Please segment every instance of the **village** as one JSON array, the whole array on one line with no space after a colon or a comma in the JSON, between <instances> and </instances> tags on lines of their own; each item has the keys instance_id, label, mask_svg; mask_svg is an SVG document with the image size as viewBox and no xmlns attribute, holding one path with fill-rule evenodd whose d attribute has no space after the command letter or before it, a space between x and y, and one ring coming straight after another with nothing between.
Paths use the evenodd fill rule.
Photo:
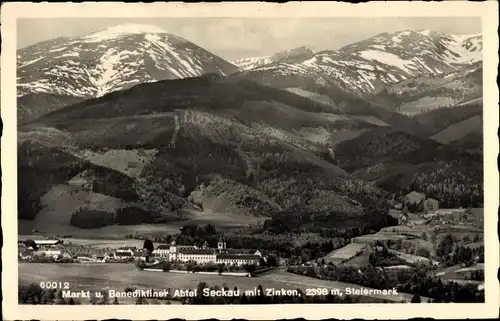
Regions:
<instances>
[{"instance_id":1,"label":"village","mask_svg":"<svg viewBox=\"0 0 500 321\"><path fill-rule=\"evenodd\" d=\"M194 263L200 265L213 264L229 266L244 266L248 265L257 266L265 259L259 250L232 249L227 247L226 241L221 238L218 243L216 248L210 248L206 241L201 247L194 245L177 245L175 240L169 245L161 244L152 250L139 246L125 246L114 249L91 246L81 246L58 239L19 240L18 244L19 260L31 262L62 263L120 263L143 262L152 264L165 261L175 263Z\"/></svg>"},{"instance_id":2,"label":"village","mask_svg":"<svg viewBox=\"0 0 500 321\"><path fill-rule=\"evenodd\" d=\"M358 268L369 265L376 267L382 273L408 273L420 269L424 269L429 277L438 278L445 282L474 285L480 290L484 289L484 252L483 229L483 208L469 209L458 208L452 209L439 208L439 202L420 193L411 192L397 202L393 202L389 214L398 220L398 225L386 227L375 233L353 237L350 243L343 247L335 250L324 257L309 261L305 266L319 267L330 264L337 267L350 268ZM303 273L304 268L291 268L295 272Z\"/></svg>"}]
</instances>

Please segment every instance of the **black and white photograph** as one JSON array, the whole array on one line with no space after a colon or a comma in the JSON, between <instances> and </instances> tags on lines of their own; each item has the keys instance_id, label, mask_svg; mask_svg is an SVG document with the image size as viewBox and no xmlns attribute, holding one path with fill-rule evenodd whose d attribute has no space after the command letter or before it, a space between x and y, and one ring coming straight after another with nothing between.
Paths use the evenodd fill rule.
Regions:
<instances>
[{"instance_id":1,"label":"black and white photograph","mask_svg":"<svg viewBox=\"0 0 500 321\"><path fill-rule=\"evenodd\" d=\"M486 134L482 126L489 116L485 95L484 9L462 16L305 16L209 16L123 17L119 16L19 17L15 20L15 48L3 48L15 52L15 105L1 107L15 109L17 158L14 170L17 183L4 182L3 203L9 188L18 217L11 233L17 240L17 292L17 305L77 305L89 307L101 305L248 305L403 304L416 304L483 303L488 301L485 263L499 265L485 258L486 233L494 234L496 212L485 225ZM490 138L498 151L497 128ZM498 194L489 194L490 204L498 201ZM78 4L72 4L71 12L78 12ZM496 167L490 177L498 180Z\"/></svg>"}]
</instances>

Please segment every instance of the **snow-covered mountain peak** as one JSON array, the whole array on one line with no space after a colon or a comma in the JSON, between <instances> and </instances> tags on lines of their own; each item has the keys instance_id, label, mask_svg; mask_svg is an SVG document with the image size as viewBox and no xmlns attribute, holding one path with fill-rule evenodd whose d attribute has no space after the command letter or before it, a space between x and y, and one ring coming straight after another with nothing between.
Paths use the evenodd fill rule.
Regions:
<instances>
[{"instance_id":1,"label":"snow-covered mountain peak","mask_svg":"<svg viewBox=\"0 0 500 321\"><path fill-rule=\"evenodd\" d=\"M435 34L437 32L427 29L423 30L421 30L418 32L425 36L430 36Z\"/></svg>"},{"instance_id":2,"label":"snow-covered mountain peak","mask_svg":"<svg viewBox=\"0 0 500 321\"><path fill-rule=\"evenodd\" d=\"M337 51L326 50L315 53L303 51L297 55L288 55L289 50L269 57L265 65L253 63L253 67L245 67L245 72L249 77L272 84L283 84L289 87L298 83L313 83L317 85L338 87L361 95L375 93L385 88L389 85L414 77L422 75L432 77L459 70L482 60L482 35L450 35L430 30L403 30L395 32L384 32L364 40L344 46ZM286 59L272 59L277 56Z\"/></svg>"},{"instance_id":3,"label":"snow-covered mountain peak","mask_svg":"<svg viewBox=\"0 0 500 321\"><path fill-rule=\"evenodd\" d=\"M299 61L310 58L315 52L315 51L306 46L303 46L295 48L289 49L267 56L256 57L252 57L239 59L232 62L243 70L248 70L265 66L269 64L273 64L284 63L290 62Z\"/></svg>"},{"instance_id":4,"label":"snow-covered mountain peak","mask_svg":"<svg viewBox=\"0 0 500 321\"><path fill-rule=\"evenodd\" d=\"M46 41L18 50L17 74L18 78L18 96L37 93L64 95L83 98L98 97L110 92L128 88L137 84L161 80L194 77L207 73L230 74L239 70L236 66L192 43L187 40L164 31L156 26L127 24L116 26L81 37L73 38L59 38Z\"/></svg>"},{"instance_id":5,"label":"snow-covered mountain peak","mask_svg":"<svg viewBox=\"0 0 500 321\"><path fill-rule=\"evenodd\" d=\"M153 25L131 24L121 24L99 31L77 38L80 40L86 42L96 42L118 38L120 37L138 34L163 34L168 33L163 29Z\"/></svg>"}]
</instances>

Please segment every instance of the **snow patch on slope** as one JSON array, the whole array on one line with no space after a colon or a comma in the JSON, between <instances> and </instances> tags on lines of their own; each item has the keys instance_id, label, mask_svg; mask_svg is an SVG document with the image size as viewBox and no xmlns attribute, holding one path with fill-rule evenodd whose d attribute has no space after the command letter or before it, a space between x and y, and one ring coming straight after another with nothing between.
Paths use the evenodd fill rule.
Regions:
<instances>
[{"instance_id":1,"label":"snow patch on slope","mask_svg":"<svg viewBox=\"0 0 500 321\"><path fill-rule=\"evenodd\" d=\"M93 33L79 38L82 42L98 42L118 38L124 36L135 34L140 34L147 33L151 34L158 33L166 33L166 31L156 26L152 25L130 24L123 24L108 28L104 30Z\"/></svg>"},{"instance_id":2,"label":"snow patch on slope","mask_svg":"<svg viewBox=\"0 0 500 321\"><path fill-rule=\"evenodd\" d=\"M394 54L377 50L366 50L359 53L359 56L367 60L375 60L379 62L390 66L394 66L401 69L407 73L413 76L413 71L408 68L414 68L415 64L410 60L405 60Z\"/></svg>"}]
</instances>

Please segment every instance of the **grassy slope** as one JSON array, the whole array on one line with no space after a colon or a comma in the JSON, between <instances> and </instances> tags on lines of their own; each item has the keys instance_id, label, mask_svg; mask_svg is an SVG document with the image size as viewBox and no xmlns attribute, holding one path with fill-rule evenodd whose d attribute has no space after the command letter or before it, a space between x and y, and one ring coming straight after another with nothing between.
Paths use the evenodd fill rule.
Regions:
<instances>
[{"instance_id":1,"label":"grassy slope","mask_svg":"<svg viewBox=\"0 0 500 321\"><path fill-rule=\"evenodd\" d=\"M129 189L133 182L129 177L108 168L97 166L65 152L63 149L55 147L48 147L38 144L30 142L26 142L18 145L18 184L19 218L33 218L36 213L29 209L34 209L32 206L40 205L40 198L48 192L54 185L65 184L73 177L84 170L90 170L95 173L97 182L101 182L108 181L113 183L113 188L101 188L101 193L109 196L126 197L133 199L137 197L134 192Z\"/></svg>"},{"instance_id":2,"label":"grassy slope","mask_svg":"<svg viewBox=\"0 0 500 321\"><path fill-rule=\"evenodd\" d=\"M137 179L143 187L137 193L152 206L168 203L170 211L182 207L182 200L204 182L212 191L210 197L222 197L229 212L243 207L242 213L257 216L272 216L278 211L293 208L299 202L304 213L334 213L362 218L361 204L381 202L385 192L352 177L331 163L331 157L323 144L316 144L296 134L297 129L321 126L330 132L346 126L357 128L372 128L376 126L360 120L334 116L332 107L316 103L288 92L265 87L245 81L223 80L219 82L202 78L160 82L139 86L80 103L54 112L26 125L23 129L32 131L51 126L71 136L76 146L98 150L103 147L128 149L153 148L158 152L152 162L145 165ZM224 182L224 188L220 188L220 181L213 180L213 174L218 174ZM329 224L339 224L332 218ZM221 210L220 204L213 209ZM175 144L170 143L175 135Z\"/></svg>"},{"instance_id":3,"label":"grassy slope","mask_svg":"<svg viewBox=\"0 0 500 321\"><path fill-rule=\"evenodd\" d=\"M18 106L17 112L18 122L20 124L34 120L44 115L59 109L79 102L83 100L82 98L70 96L66 96L42 93L37 93L35 94L30 94L19 97L17 102Z\"/></svg>"},{"instance_id":4,"label":"grassy slope","mask_svg":"<svg viewBox=\"0 0 500 321\"><path fill-rule=\"evenodd\" d=\"M477 115L455 124L448 127L442 131L432 136L432 138L441 143L448 143L453 142L460 139L465 136L471 134L482 134L482 119L481 115Z\"/></svg>"},{"instance_id":5,"label":"grassy slope","mask_svg":"<svg viewBox=\"0 0 500 321\"><path fill-rule=\"evenodd\" d=\"M434 129L432 135L436 134L441 131L446 129L448 127L471 118L482 114L482 104L472 104L474 105L469 105L453 107L449 108L443 108L427 112L425 112L415 116L414 119L423 124L430 126Z\"/></svg>"},{"instance_id":6,"label":"grassy slope","mask_svg":"<svg viewBox=\"0 0 500 321\"><path fill-rule=\"evenodd\" d=\"M448 172L459 173L465 167L476 164L474 159L465 164L449 162L457 159L461 154L434 141L416 137L411 134L428 137L434 127L367 102L340 91L327 91L323 93L331 97L337 107L321 104L288 92L262 86L251 82L226 78L216 81L202 77L140 85L124 91L116 92L53 112L25 126L23 130L35 131L48 127L53 127L71 137L75 146L98 150L104 147L134 150L145 148L155 149L158 153L136 178L141 188L135 191L148 206L162 208L170 211L183 208L186 198L203 183L207 189L204 197L211 210L233 212L250 216L308 215L322 223L323 228L342 225L356 227L364 220L363 205L381 204L387 195L385 191L363 180L373 181L389 190L408 188L423 172L426 176L444 165ZM315 141L303 133L322 129L324 138ZM352 132L340 142L337 135L347 130ZM334 155L327 150L336 144ZM376 124L389 125L393 127L378 128ZM471 181L463 178L461 184Z\"/></svg>"},{"instance_id":7,"label":"grassy slope","mask_svg":"<svg viewBox=\"0 0 500 321\"><path fill-rule=\"evenodd\" d=\"M358 97L356 94L349 92L348 88L343 88L336 86L332 83L327 86L319 85L316 80L316 77L309 78L296 75L281 75L278 77L268 75L264 70L260 72L249 72L238 75L239 78L247 78L267 85L276 88L283 88L287 89L292 88L300 94L311 97L315 100L318 101L315 97L320 96L322 101L335 108L339 109L341 114L354 115L372 116L388 124L394 128L412 134L424 136L427 135L430 128L406 116L390 110L391 108L387 106L387 102L375 100L371 101ZM304 95L304 91L309 93Z\"/></svg>"}]
</instances>

